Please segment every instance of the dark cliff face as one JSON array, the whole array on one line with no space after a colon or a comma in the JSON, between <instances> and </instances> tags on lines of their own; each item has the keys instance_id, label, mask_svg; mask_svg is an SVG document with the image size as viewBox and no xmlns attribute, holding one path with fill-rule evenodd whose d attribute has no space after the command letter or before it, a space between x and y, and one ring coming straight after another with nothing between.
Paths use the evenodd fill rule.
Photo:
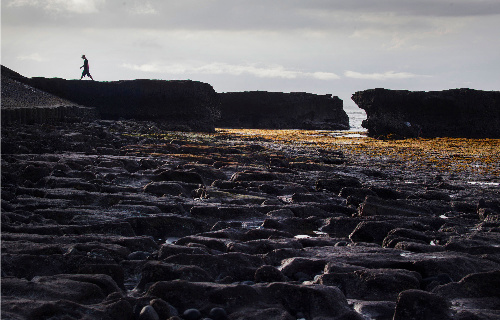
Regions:
<instances>
[{"instance_id":1,"label":"dark cliff face","mask_svg":"<svg viewBox=\"0 0 500 320\"><path fill-rule=\"evenodd\" d=\"M90 121L96 119L96 112L94 108L85 107L25 84L19 81L24 78L19 74L2 66L1 83L1 122L2 126L25 124L48 123Z\"/></svg>"},{"instance_id":2,"label":"dark cliff face","mask_svg":"<svg viewBox=\"0 0 500 320\"><path fill-rule=\"evenodd\" d=\"M215 118L218 113L219 100L217 94L209 84L193 81L134 80L106 82L37 78L36 78L26 79L26 83L34 87L51 93L79 104L96 108L102 119L117 119L122 118L140 120L151 120L163 123L175 129L190 129L198 131L213 131Z\"/></svg>"},{"instance_id":3,"label":"dark cliff face","mask_svg":"<svg viewBox=\"0 0 500 320\"><path fill-rule=\"evenodd\" d=\"M349 119L343 108L343 103L341 99L327 95L318 95L307 93L289 93L258 91L252 92L232 92L219 94L221 101L221 119L217 122L217 126L232 128L287 129L315 129L336 130L349 128Z\"/></svg>"},{"instance_id":4,"label":"dark cliff face","mask_svg":"<svg viewBox=\"0 0 500 320\"><path fill-rule=\"evenodd\" d=\"M362 124L364 128L368 129L368 135L375 137L392 134L403 137L455 137L478 138L500 138L500 91L484 91L468 89L455 89L442 91L416 92L401 90L391 90L379 88L356 92L352 96L352 100L367 113L367 119Z\"/></svg>"},{"instance_id":5,"label":"dark cliff face","mask_svg":"<svg viewBox=\"0 0 500 320\"><path fill-rule=\"evenodd\" d=\"M26 78L11 70L2 66L2 74L10 78L61 98L65 99L82 106L95 108L100 118L105 119L129 119L154 121L162 123L165 128L179 130L208 131L214 131L214 124L220 113L219 106L220 102L219 97L210 84L193 81L136 80L104 82L92 81L68 80L56 78Z\"/></svg>"}]
</instances>

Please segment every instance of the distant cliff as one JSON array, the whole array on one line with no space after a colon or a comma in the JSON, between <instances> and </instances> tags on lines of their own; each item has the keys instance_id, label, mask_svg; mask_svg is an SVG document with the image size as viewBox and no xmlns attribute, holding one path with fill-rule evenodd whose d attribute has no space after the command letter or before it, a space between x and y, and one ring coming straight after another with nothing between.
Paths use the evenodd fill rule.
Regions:
<instances>
[{"instance_id":1,"label":"distant cliff","mask_svg":"<svg viewBox=\"0 0 500 320\"><path fill-rule=\"evenodd\" d=\"M238 92L220 93L221 107L221 118L217 123L218 127L239 128L295 129L315 129L336 130L349 128L349 119L343 108L343 101L336 96L326 95L317 95L309 93L291 93L256 91L250 92Z\"/></svg>"},{"instance_id":2,"label":"distant cliff","mask_svg":"<svg viewBox=\"0 0 500 320\"><path fill-rule=\"evenodd\" d=\"M356 92L351 98L360 108L366 110L367 118L361 125L368 130L368 135L376 137L392 134L403 137L456 137L479 138L500 138L500 91L484 91L468 89L458 89L424 92L419 91L393 90L379 88Z\"/></svg>"},{"instance_id":3,"label":"distant cliff","mask_svg":"<svg viewBox=\"0 0 500 320\"><path fill-rule=\"evenodd\" d=\"M93 81L67 80L56 78L25 78L10 70L9 76L30 86L83 106L95 108L100 118L107 119L122 119L148 120L160 122L167 128L177 130L214 131L214 123L219 114L219 97L210 84L194 81L135 80L103 82Z\"/></svg>"}]
</instances>

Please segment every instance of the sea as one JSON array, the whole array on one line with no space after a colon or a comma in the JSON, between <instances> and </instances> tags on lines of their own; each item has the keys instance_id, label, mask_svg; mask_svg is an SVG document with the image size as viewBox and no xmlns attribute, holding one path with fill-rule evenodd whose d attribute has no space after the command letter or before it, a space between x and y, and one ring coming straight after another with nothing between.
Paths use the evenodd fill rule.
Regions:
<instances>
[{"instance_id":1,"label":"sea","mask_svg":"<svg viewBox=\"0 0 500 320\"><path fill-rule=\"evenodd\" d=\"M367 116L364 110L356 107L349 106L344 109L349 117L350 132L355 132L366 133L367 130L361 126L363 119L364 121L367 117Z\"/></svg>"}]
</instances>

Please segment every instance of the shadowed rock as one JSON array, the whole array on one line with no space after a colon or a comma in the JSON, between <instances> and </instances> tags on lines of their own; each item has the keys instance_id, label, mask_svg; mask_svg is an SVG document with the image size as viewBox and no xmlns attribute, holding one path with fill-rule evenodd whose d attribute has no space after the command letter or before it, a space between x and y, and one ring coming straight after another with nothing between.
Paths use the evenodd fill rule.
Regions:
<instances>
[{"instance_id":1,"label":"shadowed rock","mask_svg":"<svg viewBox=\"0 0 500 320\"><path fill-rule=\"evenodd\" d=\"M7 74L15 80L82 106L95 108L102 119L121 119L150 120L159 122L171 129L194 131L213 131L215 121L219 114L219 97L210 84L188 80L184 81L146 80L147 79L113 81L107 82L70 80L38 77L30 78L23 77L12 71Z\"/></svg>"},{"instance_id":2,"label":"shadowed rock","mask_svg":"<svg viewBox=\"0 0 500 320\"><path fill-rule=\"evenodd\" d=\"M444 320L451 319L451 311L449 308L449 302L442 297L428 292L417 290L406 290L399 295L393 320L415 320L419 319L438 320Z\"/></svg>"},{"instance_id":3,"label":"shadowed rock","mask_svg":"<svg viewBox=\"0 0 500 320\"><path fill-rule=\"evenodd\" d=\"M368 117L361 126L368 129L368 135L375 137L393 134L402 137L454 137L477 138L500 138L500 91L483 91L463 88L450 90L425 92L419 91L415 92L404 90L389 90L381 88L355 92L351 98L358 106L366 111Z\"/></svg>"},{"instance_id":4,"label":"shadowed rock","mask_svg":"<svg viewBox=\"0 0 500 320\"><path fill-rule=\"evenodd\" d=\"M290 93L257 91L251 92L236 92L220 93L221 103L221 119L216 124L221 127L238 128L296 129L313 129L336 130L349 129L348 117L343 108L343 101L336 96L326 95L317 95L309 93L297 92Z\"/></svg>"},{"instance_id":5,"label":"shadowed rock","mask_svg":"<svg viewBox=\"0 0 500 320\"><path fill-rule=\"evenodd\" d=\"M75 103L34 88L18 81L24 79L21 75L1 65L1 94L2 98L1 109L1 121L2 125L19 124L49 123L64 121L65 122L87 121L96 119L96 114L95 109L79 105Z\"/></svg>"}]
</instances>

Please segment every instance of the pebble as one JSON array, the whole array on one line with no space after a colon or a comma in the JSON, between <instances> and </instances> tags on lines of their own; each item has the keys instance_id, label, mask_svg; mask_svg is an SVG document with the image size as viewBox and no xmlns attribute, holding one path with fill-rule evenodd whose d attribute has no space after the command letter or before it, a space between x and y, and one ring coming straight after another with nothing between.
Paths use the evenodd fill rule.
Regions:
<instances>
[{"instance_id":1,"label":"pebble","mask_svg":"<svg viewBox=\"0 0 500 320\"><path fill-rule=\"evenodd\" d=\"M148 305L148 306L143 307L139 315L139 320L160 320L158 313L155 310L152 306Z\"/></svg>"},{"instance_id":2,"label":"pebble","mask_svg":"<svg viewBox=\"0 0 500 320\"><path fill-rule=\"evenodd\" d=\"M217 307L216 308L212 308L209 313L209 316L214 320L224 320L227 318L227 314L225 310L225 309Z\"/></svg>"},{"instance_id":3,"label":"pebble","mask_svg":"<svg viewBox=\"0 0 500 320\"><path fill-rule=\"evenodd\" d=\"M201 317L202 316L200 311L197 309L191 308L193 309L188 309L183 312L182 318L186 320L199 320Z\"/></svg>"}]
</instances>

